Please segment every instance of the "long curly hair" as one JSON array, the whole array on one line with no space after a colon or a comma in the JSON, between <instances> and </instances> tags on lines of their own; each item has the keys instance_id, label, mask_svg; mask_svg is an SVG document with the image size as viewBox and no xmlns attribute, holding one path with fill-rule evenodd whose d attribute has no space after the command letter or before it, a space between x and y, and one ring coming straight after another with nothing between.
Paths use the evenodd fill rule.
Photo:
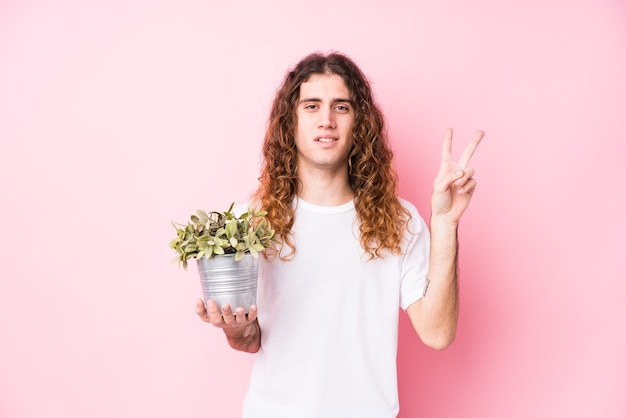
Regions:
<instances>
[{"instance_id":1,"label":"long curly hair","mask_svg":"<svg viewBox=\"0 0 626 418\"><path fill-rule=\"evenodd\" d=\"M289 259L296 250L291 231L294 221L294 209L292 203L297 194L299 183L297 176L297 150L295 145L296 109L301 84L315 74L335 74L342 77L352 97L355 113L353 132L353 145L348 158L349 184L354 194L354 203L359 221L361 246L371 259L382 257L385 250L397 254L401 253L401 243L411 215L402 205L397 196L398 178L392 166L393 153L388 143L383 114L374 101L371 88L365 76L354 62L344 54L332 53L325 55L315 52L301 60L286 76L273 101L262 151L263 161L259 179L260 185L253 197L260 206L268 212L267 216L280 241L277 251L281 259ZM286 246L290 251L284 252Z\"/></svg>"}]
</instances>

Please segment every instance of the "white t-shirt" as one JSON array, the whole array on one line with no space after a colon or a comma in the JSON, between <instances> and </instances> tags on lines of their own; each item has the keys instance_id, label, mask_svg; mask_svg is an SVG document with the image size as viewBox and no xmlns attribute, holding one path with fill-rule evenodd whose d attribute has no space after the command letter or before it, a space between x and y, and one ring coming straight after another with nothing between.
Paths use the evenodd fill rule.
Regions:
<instances>
[{"instance_id":1,"label":"white t-shirt","mask_svg":"<svg viewBox=\"0 0 626 418\"><path fill-rule=\"evenodd\" d=\"M403 255L386 254L382 259L369 260L360 245L358 223L353 202L335 207L320 207L298 199L293 230L296 252L291 261L272 260L260 262L257 300L261 333L261 348L257 356L243 410L243 418L395 418L399 412L396 365L399 307L405 309L423 296L429 259L429 232L422 218L412 204L402 200L402 204L411 211L412 218L406 238L402 245Z\"/></svg>"}]
</instances>

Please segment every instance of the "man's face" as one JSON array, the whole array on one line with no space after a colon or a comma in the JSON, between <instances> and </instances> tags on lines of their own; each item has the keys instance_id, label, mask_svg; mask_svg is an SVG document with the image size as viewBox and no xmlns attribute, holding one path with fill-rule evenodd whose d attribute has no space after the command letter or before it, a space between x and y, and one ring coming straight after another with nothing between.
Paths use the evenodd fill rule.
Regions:
<instances>
[{"instance_id":1,"label":"man's face","mask_svg":"<svg viewBox=\"0 0 626 418\"><path fill-rule=\"evenodd\" d=\"M298 155L298 173L310 172L310 170L321 170L331 172L338 172L347 168L347 159L353 143L352 132L355 117L354 112L354 106L348 89L340 76L333 74L315 74L301 84L299 99L296 105L296 122L295 139Z\"/></svg>"}]
</instances>

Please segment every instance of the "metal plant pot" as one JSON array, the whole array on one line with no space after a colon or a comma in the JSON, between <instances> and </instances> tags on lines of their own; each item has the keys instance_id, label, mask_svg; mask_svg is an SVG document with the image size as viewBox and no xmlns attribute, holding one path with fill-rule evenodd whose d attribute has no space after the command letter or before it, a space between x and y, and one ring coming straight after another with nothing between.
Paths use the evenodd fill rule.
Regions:
<instances>
[{"instance_id":1,"label":"metal plant pot","mask_svg":"<svg viewBox=\"0 0 626 418\"><path fill-rule=\"evenodd\" d=\"M243 307L247 314L250 306L256 303L257 282L258 274L258 259L247 253L242 260L234 261L234 254L217 255L209 259L203 257L197 260L199 274L205 303L212 298L220 308L223 304L228 303L234 311L238 307Z\"/></svg>"}]
</instances>

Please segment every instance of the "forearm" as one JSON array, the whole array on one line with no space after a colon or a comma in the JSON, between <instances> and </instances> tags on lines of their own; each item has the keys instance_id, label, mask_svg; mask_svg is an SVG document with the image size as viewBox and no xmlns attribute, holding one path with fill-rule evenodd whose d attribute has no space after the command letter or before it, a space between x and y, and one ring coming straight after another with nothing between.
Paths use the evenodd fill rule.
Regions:
<instances>
[{"instance_id":1,"label":"forearm","mask_svg":"<svg viewBox=\"0 0 626 418\"><path fill-rule=\"evenodd\" d=\"M447 129L443 140L441 165L434 182L431 203L432 212L430 225L431 239L431 250L428 277L430 282L424 297L408 307L407 311L416 330L425 343L434 348L443 349L450 345L455 337L459 311L459 294L457 276L458 239L457 235L458 225L462 215L468 207L476 186L473 169L466 166L484 135L484 131L478 131L457 162L452 161L452 129Z\"/></svg>"},{"instance_id":2,"label":"forearm","mask_svg":"<svg viewBox=\"0 0 626 418\"><path fill-rule=\"evenodd\" d=\"M437 348L445 348L454 340L459 312L459 296L457 274L458 241L457 236L458 225L444 219L432 218L430 226L431 234L431 242L430 261L428 274L429 284L421 305L421 321L420 328L427 339L431 341L431 345Z\"/></svg>"},{"instance_id":3,"label":"forearm","mask_svg":"<svg viewBox=\"0 0 626 418\"><path fill-rule=\"evenodd\" d=\"M254 353L258 352L261 346L261 332L258 320L253 321L245 326L234 328L224 328L223 330L226 336L228 342L231 347L236 350L245 352Z\"/></svg>"}]
</instances>

